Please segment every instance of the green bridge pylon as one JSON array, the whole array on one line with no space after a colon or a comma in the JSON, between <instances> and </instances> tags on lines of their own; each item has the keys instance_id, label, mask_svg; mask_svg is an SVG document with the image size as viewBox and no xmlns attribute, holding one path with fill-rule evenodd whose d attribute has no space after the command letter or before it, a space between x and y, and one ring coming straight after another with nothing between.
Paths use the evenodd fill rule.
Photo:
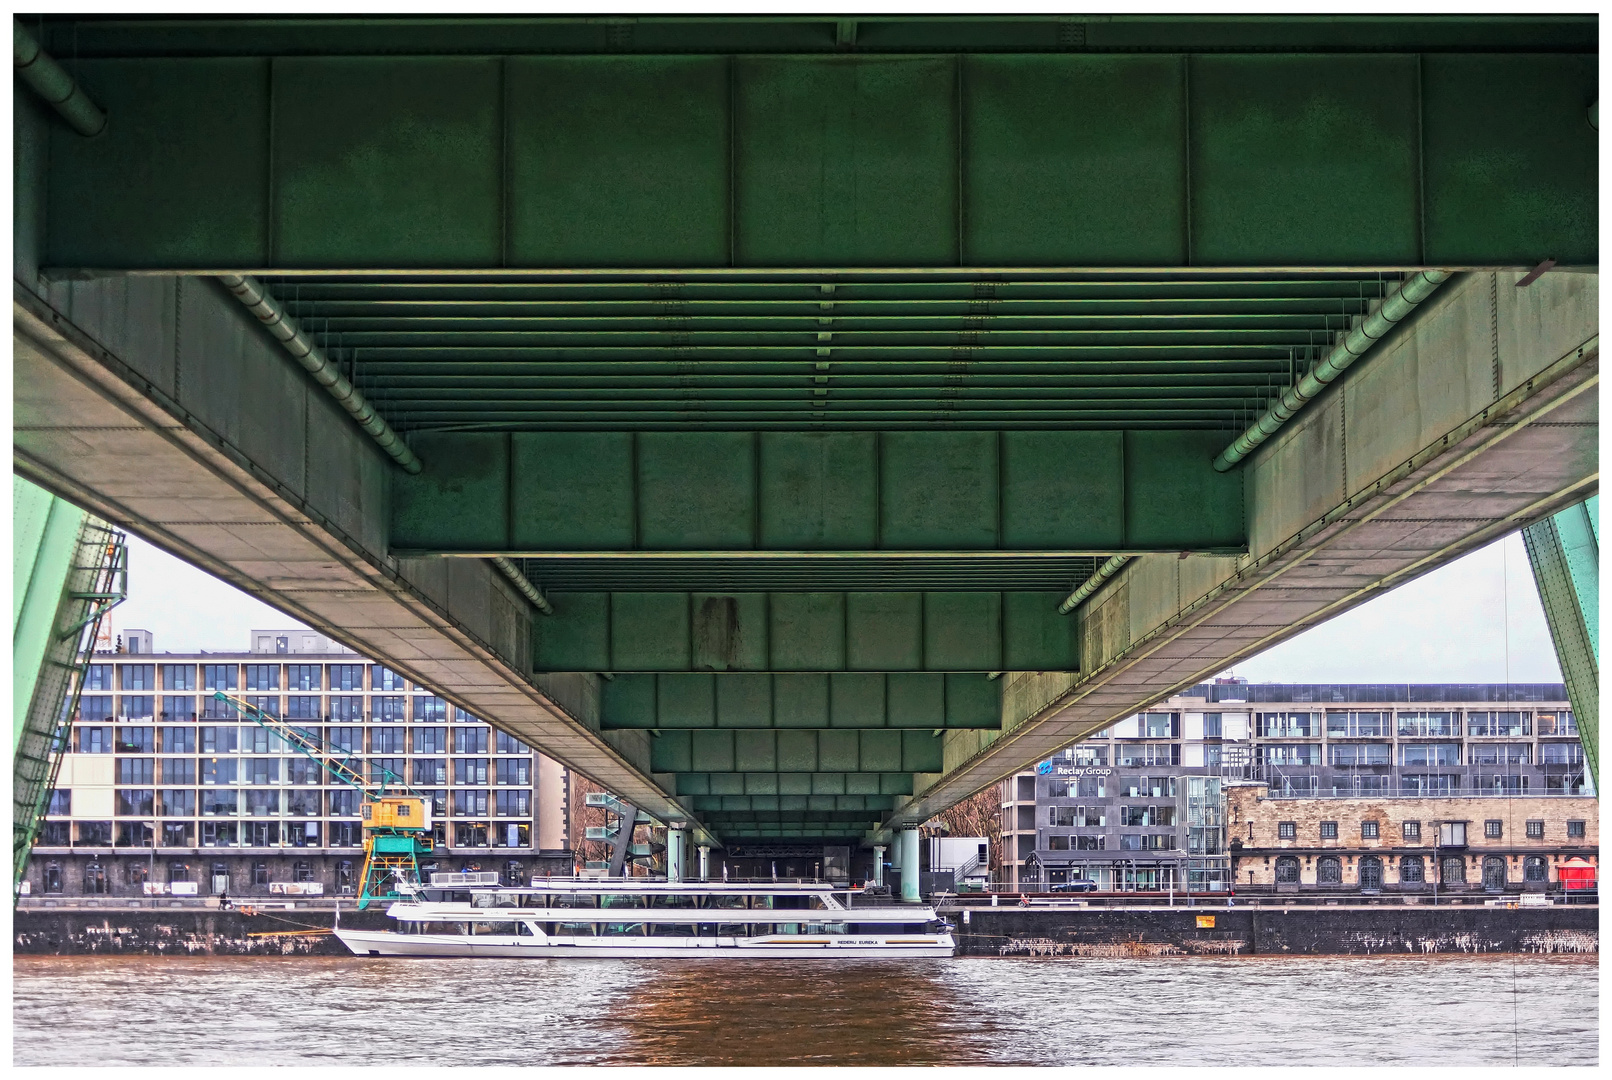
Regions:
<instances>
[{"instance_id":1,"label":"green bridge pylon","mask_svg":"<svg viewBox=\"0 0 1612 1080\"><path fill-rule=\"evenodd\" d=\"M1523 529L1523 538L1580 733L1586 776L1598 792L1598 495Z\"/></svg>"}]
</instances>

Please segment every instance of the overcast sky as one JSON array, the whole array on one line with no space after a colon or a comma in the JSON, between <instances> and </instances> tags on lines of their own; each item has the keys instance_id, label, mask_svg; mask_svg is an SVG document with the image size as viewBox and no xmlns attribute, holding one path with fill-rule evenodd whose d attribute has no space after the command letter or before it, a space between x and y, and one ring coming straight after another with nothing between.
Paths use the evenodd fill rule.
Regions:
<instances>
[{"instance_id":1,"label":"overcast sky","mask_svg":"<svg viewBox=\"0 0 1612 1080\"><path fill-rule=\"evenodd\" d=\"M1232 669L1254 682L1557 682L1561 678L1521 539L1515 534L1292 639ZM303 625L135 537L130 537L130 597L113 612L114 629L151 629L158 652L246 651L251 629L301 629Z\"/></svg>"}]
</instances>

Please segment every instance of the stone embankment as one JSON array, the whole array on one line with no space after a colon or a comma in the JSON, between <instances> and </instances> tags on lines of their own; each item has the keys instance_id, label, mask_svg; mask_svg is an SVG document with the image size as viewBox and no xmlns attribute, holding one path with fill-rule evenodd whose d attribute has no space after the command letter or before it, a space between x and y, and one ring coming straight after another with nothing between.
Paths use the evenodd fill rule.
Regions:
<instances>
[{"instance_id":1,"label":"stone embankment","mask_svg":"<svg viewBox=\"0 0 1612 1080\"><path fill-rule=\"evenodd\" d=\"M1214 955L1416 955L1442 953L1598 953L1598 907L1587 905L1534 908L1407 906L1075 908L978 907L943 909L956 925L960 956L1123 957Z\"/></svg>"},{"instance_id":2,"label":"stone embankment","mask_svg":"<svg viewBox=\"0 0 1612 1080\"><path fill-rule=\"evenodd\" d=\"M134 954L157 955L352 955L330 932L335 913L330 909L265 910L255 914L239 910L65 909L19 909L14 917L14 954L51 955ZM380 907L362 912L343 910L341 925L379 930L391 924Z\"/></svg>"}]
</instances>

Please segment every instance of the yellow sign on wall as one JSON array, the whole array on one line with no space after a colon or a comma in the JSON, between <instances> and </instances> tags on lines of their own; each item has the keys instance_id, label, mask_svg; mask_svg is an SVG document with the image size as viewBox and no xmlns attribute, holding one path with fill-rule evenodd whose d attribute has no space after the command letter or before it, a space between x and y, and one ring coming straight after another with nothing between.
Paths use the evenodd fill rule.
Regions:
<instances>
[{"instance_id":1,"label":"yellow sign on wall","mask_svg":"<svg viewBox=\"0 0 1612 1080\"><path fill-rule=\"evenodd\" d=\"M1216 924L1216 915L1196 915L1196 924L1198 928L1214 928Z\"/></svg>"}]
</instances>

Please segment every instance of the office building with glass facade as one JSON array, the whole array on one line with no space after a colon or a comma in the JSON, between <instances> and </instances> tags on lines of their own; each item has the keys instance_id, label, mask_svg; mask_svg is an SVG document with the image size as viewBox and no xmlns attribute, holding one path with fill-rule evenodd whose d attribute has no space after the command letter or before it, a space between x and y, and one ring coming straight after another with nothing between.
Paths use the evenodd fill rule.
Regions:
<instances>
[{"instance_id":1,"label":"office building with glass facade","mask_svg":"<svg viewBox=\"0 0 1612 1080\"><path fill-rule=\"evenodd\" d=\"M406 785L431 799L437 868L496 870L512 881L526 879L538 866L571 868L566 816L569 782L564 768L417 684L324 638L307 632L253 631L251 653L177 655L142 651L97 654L88 670L61 770L49 800L29 872L29 894L114 895L300 892L304 894L353 895L361 867L360 792L213 694L220 691L309 732L374 783Z\"/></svg>"}]
</instances>

